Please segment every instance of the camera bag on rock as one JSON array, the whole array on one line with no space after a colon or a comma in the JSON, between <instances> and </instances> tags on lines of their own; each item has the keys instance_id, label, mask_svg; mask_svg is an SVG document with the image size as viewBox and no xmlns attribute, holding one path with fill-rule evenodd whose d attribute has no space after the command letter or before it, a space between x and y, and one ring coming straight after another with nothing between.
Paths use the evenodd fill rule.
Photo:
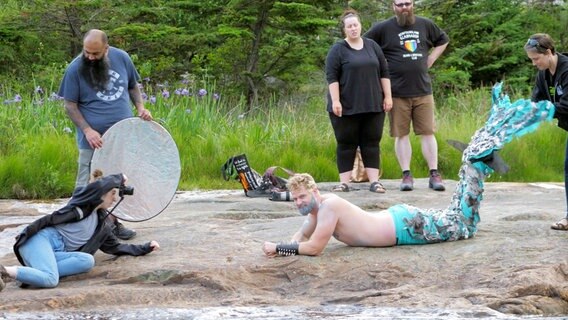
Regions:
<instances>
[{"instance_id":1,"label":"camera bag on rock","mask_svg":"<svg viewBox=\"0 0 568 320\"><path fill-rule=\"evenodd\" d=\"M267 197L271 200L278 201L291 201L291 196L286 186L287 179L275 175L275 170L280 169L285 172L290 176L295 173L288 169L277 166L269 167L262 176L258 172L251 168L245 154L241 154L230 158L223 165L221 169L224 179L227 181L233 178L240 182L247 197Z\"/></svg>"},{"instance_id":2,"label":"camera bag on rock","mask_svg":"<svg viewBox=\"0 0 568 320\"><path fill-rule=\"evenodd\" d=\"M223 165L221 169L224 178L227 182L231 178L238 180L241 184L246 195L250 191L257 189L262 183L262 177L254 170L250 166L248 162L247 158L245 154L234 156L228 159Z\"/></svg>"}]
</instances>

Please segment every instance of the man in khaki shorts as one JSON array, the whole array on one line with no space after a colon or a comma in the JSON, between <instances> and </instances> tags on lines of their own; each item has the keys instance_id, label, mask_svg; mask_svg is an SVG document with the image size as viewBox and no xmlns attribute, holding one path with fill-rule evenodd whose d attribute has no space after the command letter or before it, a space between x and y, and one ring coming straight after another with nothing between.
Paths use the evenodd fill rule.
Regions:
<instances>
[{"instance_id":1,"label":"man in khaki shorts","mask_svg":"<svg viewBox=\"0 0 568 320\"><path fill-rule=\"evenodd\" d=\"M395 137L395 152L403 175L400 191L410 191L414 188L412 175L410 171L410 163L412 156L412 149L409 136L411 121L416 135L420 135L421 139L422 153L430 169L429 187L437 191L445 191L441 176L438 171L438 148L435 136L434 102L430 77L428 73L429 69L446 48L449 42L448 35L429 19L414 15L413 2L409 0L393 0L393 7L395 16L391 18L374 25L364 36L380 44L389 64L393 101L393 107L389 114L391 136Z\"/></svg>"}]
</instances>

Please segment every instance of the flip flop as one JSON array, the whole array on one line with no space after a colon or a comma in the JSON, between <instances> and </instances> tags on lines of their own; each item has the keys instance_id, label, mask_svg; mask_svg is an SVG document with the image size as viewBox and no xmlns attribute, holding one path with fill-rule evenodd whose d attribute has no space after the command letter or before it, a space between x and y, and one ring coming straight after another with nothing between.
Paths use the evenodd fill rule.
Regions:
<instances>
[{"instance_id":1,"label":"flip flop","mask_svg":"<svg viewBox=\"0 0 568 320\"><path fill-rule=\"evenodd\" d=\"M551 225L551 229L557 230L568 231L568 218L564 218L559 221Z\"/></svg>"}]
</instances>

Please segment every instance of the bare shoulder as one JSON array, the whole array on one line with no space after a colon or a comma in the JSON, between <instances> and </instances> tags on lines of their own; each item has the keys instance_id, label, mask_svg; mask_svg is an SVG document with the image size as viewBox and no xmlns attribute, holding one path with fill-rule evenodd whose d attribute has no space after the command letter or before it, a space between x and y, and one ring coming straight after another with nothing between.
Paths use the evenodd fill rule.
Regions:
<instances>
[{"instance_id":1,"label":"bare shoulder","mask_svg":"<svg viewBox=\"0 0 568 320\"><path fill-rule=\"evenodd\" d=\"M335 209L350 205L351 204L348 200L344 199L337 195L333 194L327 194L322 196L322 202L321 207L322 209L335 210Z\"/></svg>"}]
</instances>

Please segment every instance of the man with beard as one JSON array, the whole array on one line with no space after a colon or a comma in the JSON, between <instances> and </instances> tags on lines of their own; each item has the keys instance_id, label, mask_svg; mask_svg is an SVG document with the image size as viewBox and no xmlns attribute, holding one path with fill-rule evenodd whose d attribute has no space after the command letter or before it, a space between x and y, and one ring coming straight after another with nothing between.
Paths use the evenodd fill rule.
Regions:
<instances>
[{"instance_id":1,"label":"man with beard","mask_svg":"<svg viewBox=\"0 0 568 320\"><path fill-rule=\"evenodd\" d=\"M466 213L450 211L431 212L422 210L408 205L400 204L378 212L368 212L335 194L321 195L312 176L306 173L293 175L288 182L288 186L300 214L307 217L301 227L293 236L290 243L282 243L264 242L263 251L268 257L299 255L305 255L316 256L321 254L332 236L337 240L353 247L386 247L398 245L417 245L466 239L475 235L477 219L476 213Z\"/></svg>"},{"instance_id":2,"label":"man with beard","mask_svg":"<svg viewBox=\"0 0 568 320\"><path fill-rule=\"evenodd\" d=\"M293 235L291 242L286 244L269 242L265 242L263 246L264 253L270 257L296 255L309 255L313 256L321 254L332 236L338 240L350 246L375 247L382 247L393 246L397 244L397 240L393 218L386 210L373 214L366 211L344 199L334 194L321 195L315 182L311 175L306 173L293 175L288 181L288 185L295 203L300 213L307 218L298 232Z\"/></svg>"},{"instance_id":3,"label":"man with beard","mask_svg":"<svg viewBox=\"0 0 568 320\"><path fill-rule=\"evenodd\" d=\"M58 94L63 97L66 112L77 128L77 142L79 151L78 168L76 183L76 190L85 187L89 181L90 171L90 164L94 153L94 149L101 148L103 144L102 136L106 130L119 121L133 116L131 101L136 107L138 116L145 120L152 120L151 113L145 108L138 83L140 77L129 55L123 50L108 45L108 36L101 30L91 29L85 35L83 41L83 52L72 61L67 68L60 87ZM116 227L114 231L118 238L125 240L134 237L136 233L115 220Z\"/></svg>"},{"instance_id":4,"label":"man with beard","mask_svg":"<svg viewBox=\"0 0 568 320\"><path fill-rule=\"evenodd\" d=\"M413 1L407 0L393 0L393 7L395 16L373 26L364 36L377 42L382 49L389 64L393 101L393 107L389 115L391 136L395 137L395 151L403 176L400 187L400 191L410 191L414 188L410 165L412 154L412 149L409 137L411 121L416 135L421 135L422 153L430 169L429 187L437 191L444 191L445 187L438 171L438 147L434 133L436 129L434 115L434 101L432 93L431 79L427 71L445 50L449 42L448 36L433 22L426 18L414 15Z\"/></svg>"}]
</instances>

